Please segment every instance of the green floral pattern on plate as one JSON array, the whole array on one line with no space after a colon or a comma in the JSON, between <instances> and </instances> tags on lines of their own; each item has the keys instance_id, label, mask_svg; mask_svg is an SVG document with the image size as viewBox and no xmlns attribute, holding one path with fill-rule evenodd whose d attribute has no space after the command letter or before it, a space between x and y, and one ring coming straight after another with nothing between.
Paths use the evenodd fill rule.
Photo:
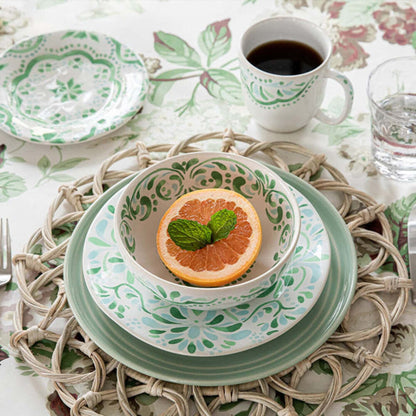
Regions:
<instances>
[{"instance_id":1,"label":"green floral pattern on plate","mask_svg":"<svg viewBox=\"0 0 416 416\"><path fill-rule=\"evenodd\" d=\"M56 88L50 90L55 96L63 102L71 100L75 100L84 92L81 87L81 84L76 84L73 77L67 82L63 82L56 79ZM105 87L108 89L110 87Z\"/></svg>"},{"instance_id":2,"label":"green floral pattern on plate","mask_svg":"<svg viewBox=\"0 0 416 416\"><path fill-rule=\"evenodd\" d=\"M202 310L173 305L164 301L162 297L153 296L146 291L140 291L132 274L127 268L121 256L116 243L113 229L115 205L120 196L121 190L106 203L96 216L88 232L84 249L84 274L87 285L98 306L112 319L135 336L152 345L175 353L204 356L228 354L244 350L268 341L280 335L289 329L303 317L312 307L323 289L329 271L330 255L329 241L321 219L307 199L298 192L294 192L301 211L302 222L300 239L294 254L281 275L281 279L274 279L274 283L256 299L228 309L210 310ZM280 297L282 285L288 289Z\"/></svg>"},{"instance_id":3,"label":"green floral pattern on plate","mask_svg":"<svg viewBox=\"0 0 416 416\"><path fill-rule=\"evenodd\" d=\"M1 57L0 83L2 90L0 94L0 128L13 135L29 141L47 144L61 144L81 142L102 136L124 124L138 112L144 100L148 85L147 74L142 61L135 53L114 39L100 34L88 32L61 31L35 37L14 45Z\"/></svg>"}]
</instances>

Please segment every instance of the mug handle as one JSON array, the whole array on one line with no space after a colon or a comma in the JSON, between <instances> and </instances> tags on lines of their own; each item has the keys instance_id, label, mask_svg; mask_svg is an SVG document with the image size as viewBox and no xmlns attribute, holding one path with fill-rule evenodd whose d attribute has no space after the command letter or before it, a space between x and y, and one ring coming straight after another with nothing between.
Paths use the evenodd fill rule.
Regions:
<instances>
[{"instance_id":1,"label":"mug handle","mask_svg":"<svg viewBox=\"0 0 416 416\"><path fill-rule=\"evenodd\" d=\"M331 125L335 125L340 123L345 120L350 112L352 106L353 98L353 89L352 85L350 81L347 77L336 71L328 69L325 75L325 77L333 79L337 82L343 87L345 100L343 109L339 115L335 117L330 117L325 114L320 110L316 113L315 117L322 122Z\"/></svg>"}]
</instances>

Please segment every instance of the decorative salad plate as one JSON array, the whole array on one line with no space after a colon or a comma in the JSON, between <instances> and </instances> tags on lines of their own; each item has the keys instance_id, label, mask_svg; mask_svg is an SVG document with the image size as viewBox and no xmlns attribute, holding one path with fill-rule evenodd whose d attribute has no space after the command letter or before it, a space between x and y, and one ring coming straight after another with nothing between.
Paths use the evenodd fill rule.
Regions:
<instances>
[{"instance_id":1,"label":"decorative salad plate","mask_svg":"<svg viewBox=\"0 0 416 416\"><path fill-rule=\"evenodd\" d=\"M282 278L256 298L240 305L219 310L201 310L171 303L165 301L162 295L156 296L149 290L144 288L136 281L123 260L114 236L114 212L121 190L108 200L100 210L93 221L86 237L83 258L85 279L90 292L99 307L112 319L138 339L167 351L179 354L202 356L229 354L248 349L278 337L297 323L312 308L322 291L328 275L330 262L330 246L327 234L321 219L311 204L297 191L293 190L301 213L301 232L294 254L284 269ZM286 288L282 296L279 281L284 281ZM147 243L151 244L147 236Z\"/></svg>"},{"instance_id":2,"label":"decorative salad plate","mask_svg":"<svg viewBox=\"0 0 416 416\"><path fill-rule=\"evenodd\" d=\"M42 144L65 144L78 143L97 138L106 134L121 126L134 116L142 106L148 87L147 73L142 60L133 51L116 40L103 34L81 31L60 31L34 37L16 44L2 55L0 59L0 128L6 132L21 139Z\"/></svg>"},{"instance_id":3,"label":"decorative salad plate","mask_svg":"<svg viewBox=\"0 0 416 416\"><path fill-rule=\"evenodd\" d=\"M355 248L350 234L342 218L329 201L314 188L295 176L272 167L289 184L298 190L314 207L324 222L331 246L331 259L329 275L323 292L310 312L296 325L274 340L247 350L227 355L200 357L189 355L180 355L160 349L140 340L125 330L99 308L90 294L83 275L83 246L94 218L111 197L132 179L127 178L109 189L105 194L90 207L78 224L72 236L65 258L64 270L66 291L71 309L78 322L94 342L108 354L130 368L148 375L168 381L186 384L210 386L242 383L271 375L290 367L305 358L326 341L339 325L347 312L355 291L357 276L357 268Z\"/></svg>"}]
</instances>

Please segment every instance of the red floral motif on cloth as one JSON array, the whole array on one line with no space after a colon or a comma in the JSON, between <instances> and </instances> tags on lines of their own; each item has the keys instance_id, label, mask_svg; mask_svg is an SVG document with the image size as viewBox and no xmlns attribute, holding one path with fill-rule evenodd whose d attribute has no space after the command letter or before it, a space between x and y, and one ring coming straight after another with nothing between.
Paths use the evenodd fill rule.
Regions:
<instances>
[{"instance_id":1,"label":"red floral motif on cloth","mask_svg":"<svg viewBox=\"0 0 416 416\"><path fill-rule=\"evenodd\" d=\"M341 65L337 65L344 70L350 70L356 68L362 68L366 66L369 55L358 42L368 42L373 40L376 32L374 28L370 26L355 26L348 29L340 29L338 42L334 43L333 48L333 54L341 56Z\"/></svg>"},{"instance_id":2,"label":"red floral motif on cloth","mask_svg":"<svg viewBox=\"0 0 416 416\"><path fill-rule=\"evenodd\" d=\"M333 66L339 69L348 70L356 68L362 68L366 66L369 55L358 42L370 42L375 40L376 31L375 27L371 26L358 25L347 28L336 26L338 30L337 36L333 44L334 65ZM328 13L332 19L338 19L341 10L344 6L346 2L333 2L328 8Z\"/></svg>"},{"instance_id":3,"label":"red floral motif on cloth","mask_svg":"<svg viewBox=\"0 0 416 416\"><path fill-rule=\"evenodd\" d=\"M64 403L56 391L49 395L48 398L48 403L47 405L52 415L57 416L70 416L70 410ZM76 397L75 395L72 396Z\"/></svg>"},{"instance_id":4,"label":"red floral motif on cloth","mask_svg":"<svg viewBox=\"0 0 416 416\"><path fill-rule=\"evenodd\" d=\"M416 30L416 13L415 9L411 7L404 9L399 7L397 3L389 2L381 5L379 9L372 14L379 26L379 29L384 32L383 39L393 44L405 45L410 43L413 34Z\"/></svg>"},{"instance_id":5,"label":"red floral motif on cloth","mask_svg":"<svg viewBox=\"0 0 416 416\"><path fill-rule=\"evenodd\" d=\"M8 355L5 351L1 349L1 346L0 348L0 362L10 357Z\"/></svg>"}]
</instances>

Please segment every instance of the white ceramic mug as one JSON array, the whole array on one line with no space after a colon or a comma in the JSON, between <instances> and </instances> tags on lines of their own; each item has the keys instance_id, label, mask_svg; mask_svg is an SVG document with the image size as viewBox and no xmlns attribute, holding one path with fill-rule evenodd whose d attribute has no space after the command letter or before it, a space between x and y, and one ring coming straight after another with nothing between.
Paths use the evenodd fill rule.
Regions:
<instances>
[{"instance_id":1,"label":"white ceramic mug","mask_svg":"<svg viewBox=\"0 0 416 416\"><path fill-rule=\"evenodd\" d=\"M313 23L303 19L289 16L281 16L266 19L258 22L249 27L244 33L241 38L239 54L243 92L246 104L253 117L259 124L267 129L278 132L289 132L297 130L303 127L314 117L327 124L335 125L341 123L348 115L351 109L353 98L353 90L351 82L342 74L329 68L329 62L332 51L332 44L326 33ZM309 46L319 53L323 60L319 66L308 72L297 75L278 75L261 70L250 63L247 59L248 54L255 48L262 44L277 40L286 40L299 42ZM328 77L339 83L343 88L345 95L344 107L339 115L335 117L330 117L324 114L320 108L324 97L326 84Z\"/></svg>"}]
</instances>

